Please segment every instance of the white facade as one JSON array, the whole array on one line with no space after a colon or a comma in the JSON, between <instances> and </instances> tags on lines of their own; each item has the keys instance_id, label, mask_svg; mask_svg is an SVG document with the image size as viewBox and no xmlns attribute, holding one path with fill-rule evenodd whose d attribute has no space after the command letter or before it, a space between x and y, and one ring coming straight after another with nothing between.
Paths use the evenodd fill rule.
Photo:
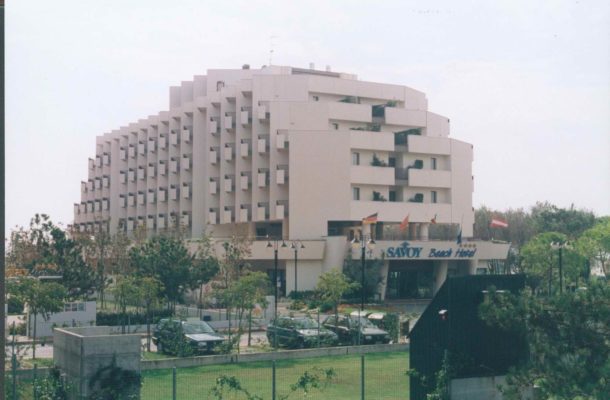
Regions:
<instances>
[{"instance_id":1,"label":"white facade","mask_svg":"<svg viewBox=\"0 0 610 400\"><path fill-rule=\"evenodd\" d=\"M95 157L90 159L88 179L81 184L81 201L75 205L75 226L84 230L107 229L132 231L142 225L151 235L182 225L189 236L196 238L207 232L218 238L228 237L239 223L252 238L267 236L324 243L322 254L310 260L299 257L299 290L313 287L319 274L328 268L338 267L345 255L347 240L359 229L362 218L377 212L379 222L373 232L378 242L388 239L428 240L429 223L461 225L464 239L471 237L474 220L472 205L472 145L449 138L449 119L428 111L426 95L404 86L359 81L354 75L288 67L271 66L260 69L214 70L171 89L169 110L97 137ZM291 291L291 262L282 262L282 269L287 274L284 289ZM398 226L408 214L410 223L407 233L399 231Z\"/></svg>"}]
</instances>

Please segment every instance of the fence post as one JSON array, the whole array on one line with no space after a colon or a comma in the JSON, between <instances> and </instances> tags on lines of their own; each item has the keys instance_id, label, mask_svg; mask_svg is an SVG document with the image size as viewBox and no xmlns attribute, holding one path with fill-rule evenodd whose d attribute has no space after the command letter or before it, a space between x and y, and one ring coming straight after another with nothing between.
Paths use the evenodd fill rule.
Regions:
<instances>
[{"instance_id":1,"label":"fence post","mask_svg":"<svg viewBox=\"0 0 610 400\"><path fill-rule=\"evenodd\" d=\"M172 372L172 399L175 400L177 399L177 386L176 371L176 367L173 367Z\"/></svg>"},{"instance_id":2,"label":"fence post","mask_svg":"<svg viewBox=\"0 0 610 400\"><path fill-rule=\"evenodd\" d=\"M33 399L36 400L38 399L37 386L37 364L34 364L33 369Z\"/></svg>"},{"instance_id":3,"label":"fence post","mask_svg":"<svg viewBox=\"0 0 610 400\"><path fill-rule=\"evenodd\" d=\"M364 354L362 354L361 357L361 400L364 400L365 398L365 363Z\"/></svg>"},{"instance_id":4,"label":"fence post","mask_svg":"<svg viewBox=\"0 0 610 400\"><path fill-rule=\"evenodd\" d=\"M275 400L276 398L276 362L274 359L272 362L272 400Z\"/></svg>"}]
</instances>

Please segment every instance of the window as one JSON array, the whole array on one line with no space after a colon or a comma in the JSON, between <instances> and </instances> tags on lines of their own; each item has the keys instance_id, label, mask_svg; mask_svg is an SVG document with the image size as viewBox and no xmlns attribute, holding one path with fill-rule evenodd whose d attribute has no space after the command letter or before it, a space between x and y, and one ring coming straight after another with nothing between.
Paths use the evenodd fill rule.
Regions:
<instances>
[{"instance_id":1,"label":"window","mask_svg":"<svg viewBox=\"0 0 610 400\"><path fill-rule=\"evenodd\" d=\"M396 158L394 157L389 157L388 162L388 166L391 167L396 167Z\"/></svg>"},{"instance_id":2,"label":"window","mask_svg":"<svg viewBox=\"0 0 610 400\"><path fill-rule=\"evenodd\" d=\"M352 165L360 165L360 154L356 152L353 152L352 155Z\"/></svg>"},{"instance_id":3,"label":"window","mask_svg":"<svg viewBox=\"0 0 610 400\"><path fill-rule=\"evenodd\" d=\"M431 168L432 170L436 170L437 168L437 159L435 158L431 158Z\"/></svg>"},{"instance_id":4,"label":"window","mask_svg":"<svg viewBox=\"0 0 610 400\"><path fill-rule=\"evenodd\" d=\"M435 191L431 191L431 202L433 203L437 203L437 192Z\"/></svg>"},{"instance_id":5,"label":"window","mask_svg":"<svg viewBox=\"0 0 610 400\"><path fill-rule=\"evenodd\" d=\"M334 130L338 130L339 128L339 124L337 123L332 123L332 126Z\"/></svg>"},{"instance_id":6,"label":"window","mask_svg":"<svg viewBox=\"0 0 610 400\"><path fill-rule=\"evenodd\" d=\"M396 191L389 191L389 201L392 202L396 202Z\"/></svg>"},{"instance_id":7,"label":"window","mask_svg":"<svg viewBox=\"0 0 610 400\"><path fill-rule=\"evenodd\" d=\"M360 200L360 188L357 187L353 187L352 190L352 194L353 200L357 201Z\"/></svg>"},{"instance_id":8,"label":"window","mask_svg":"<svg viewBox=\"0 0 610 400\"><path fill-rule=\"evenodd\" d=\"M314 95L313 98L314 101L319 101L319 96Z\"/></svg>"}]
</instances>

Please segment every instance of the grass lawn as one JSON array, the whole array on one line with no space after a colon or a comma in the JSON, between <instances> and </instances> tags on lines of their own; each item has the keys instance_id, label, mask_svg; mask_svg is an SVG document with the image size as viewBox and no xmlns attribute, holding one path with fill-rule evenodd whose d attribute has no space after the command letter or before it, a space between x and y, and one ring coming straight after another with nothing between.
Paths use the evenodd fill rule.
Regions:
<instances>
[{"instance_id":1,"label":"grass lawn","mask_svg":"<svg viewBox=\"0 0 610 400\"><path fill-rule=\"evenodd\" d=\"M177 369L177 400L202 399L215 399L210 394L210 390L219 376L223 375L236 377L244 389L265 399L271 399L272 372L271 361L236 364L207 366ZM295 384L304 373L315 367L324 369L333 368L337 376L330 385L321 390L315 389L307 395L307 399L360 399L360 382L361 360L359 355L347 356L278 361L276 369L277 395L285 395L290 393L290 385ZM408 399L409 386L408 379L405 373L408 368L408 352L403 352L365 354L365 399ZM142 399L171 399L172 387L172 377L171 370L158 370L143 372ZM228 394L224 399L245 399L244 394ZM291 394L290 399L304 399L303 391Z\"/></svg>"}]
</instances>

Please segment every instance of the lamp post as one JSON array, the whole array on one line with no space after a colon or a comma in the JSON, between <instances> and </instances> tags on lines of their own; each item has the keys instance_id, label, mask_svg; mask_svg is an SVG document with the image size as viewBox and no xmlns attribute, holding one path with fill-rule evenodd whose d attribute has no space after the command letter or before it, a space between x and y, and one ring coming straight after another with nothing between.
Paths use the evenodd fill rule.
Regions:
<instances>
[{"instance_id":1,"label":"lamp post","mask_svg":"<svg viewBox=\"0 0 610 400\"><path fill-rule=\"evenodd\" d=\"M363 313L364 309L365 297L365 276L366 254L367 247L372 250L374 248L375 242L372 237L368 237L367 241L367 235L362 234L361 241L355 236L351 243L353 247L357 249L360 245L361 253L361 305L360 309L359 318L362 318ZM361 342L359 333L359 344ZM360 323L360 319L358 322ZM358 330L361 331L361 329Z\"/></svg>"},{"instance_id":2,"label":"lamp post","mask_svg":"<svg viewBox=\"0 0 610 400\"><path fill-rule=\"evenodd\" d=\"M274 289L274 324L278 323L277 322L278 296L278 287L279 283L278 274L278 252L279 248L286 248L287 246L283 239L268 239L267 248L273 248L274 252ZM274 331L274 348L277 348L277 328Z\"/></svg>"},{"instance_id":3,"label":"lamp post","mask_svg":"<svg viewBox=\"0 0 610 400\"><path fill-rule=\"evenodd\" d=\"M304 249L305 247L301 241L293 241L291 244L290 248L294 250L294 293L296 294L298 290L297 281L298 274L297 263L298 250L300 249Z\"/></svg>"},{"instance_id":4,"label":"lamp post","mask_svg":"<svg viewBox=\"0 0 610 400\"><path fill-rule=\"evenodd\" d=\"M563 291L563 274L562 257L562 253L564 248L569 248L569 244L567 242L563 243L559 242L552 242L550 245L552 249L558 250L559 262L559 291L561 295Z\"/></svg>"}]
</instances>

